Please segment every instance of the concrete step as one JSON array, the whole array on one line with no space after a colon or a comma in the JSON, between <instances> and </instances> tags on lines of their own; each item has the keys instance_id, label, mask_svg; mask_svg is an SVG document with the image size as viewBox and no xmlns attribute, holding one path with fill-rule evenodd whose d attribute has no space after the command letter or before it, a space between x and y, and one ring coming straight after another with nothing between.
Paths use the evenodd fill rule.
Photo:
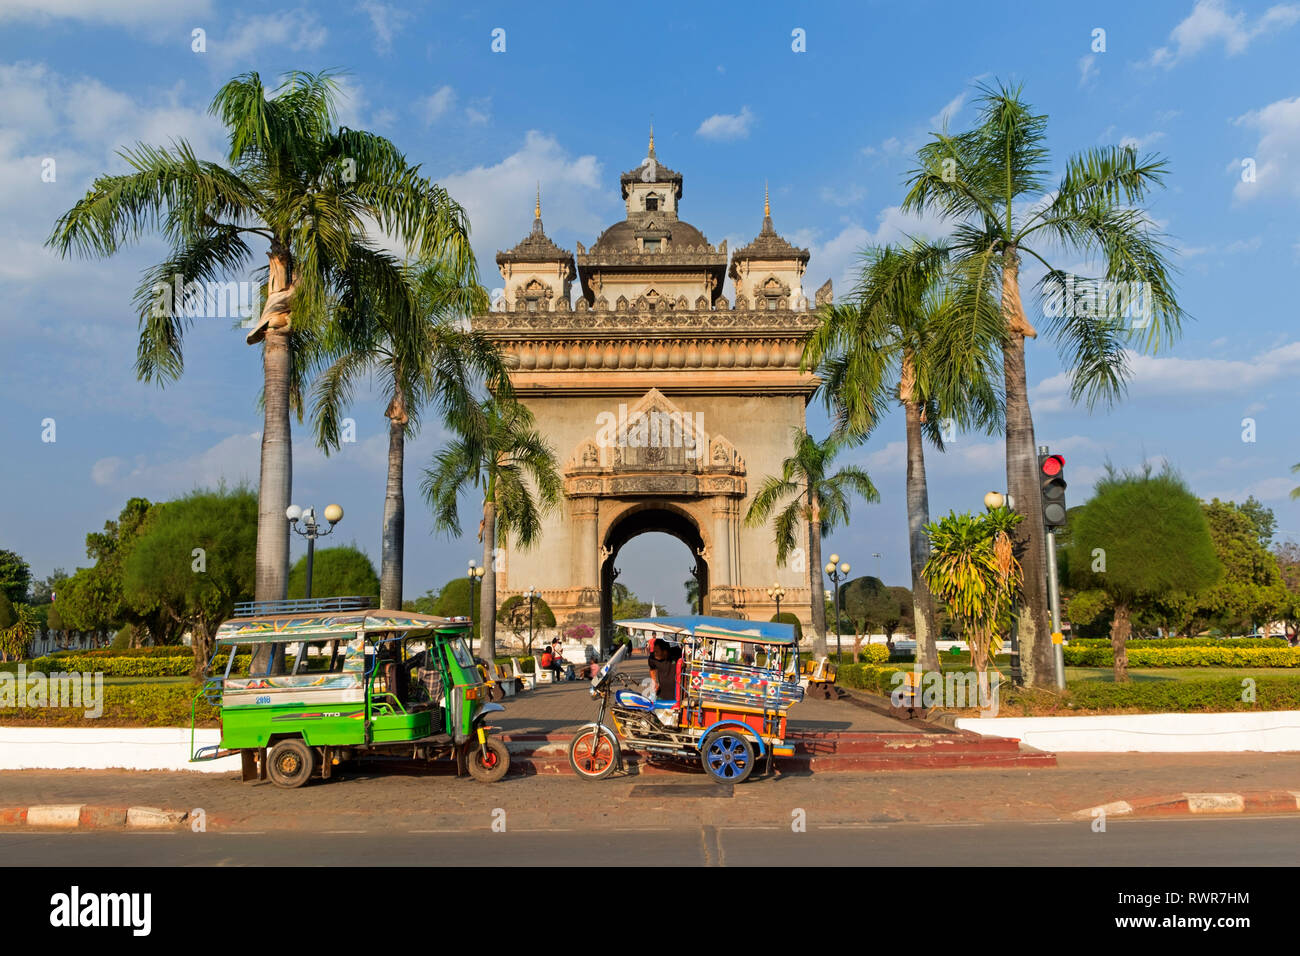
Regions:
<instances>
[{"instance_id":1,"label":"concrete step","mask_svg":"<svg viewBox=\"0 0 1300 956\"><path fill-rule=\"evenodd\" d=\"M793 738L797 749L793 757L776 758L776 773L867 772L871 771L971 767L1055 767L1055 755L1022 747L1016 739L984 737L963 733L939 734L884 734L804 734ZM569 735L519 735L504 738L511 753L512 772L535 774L572 774L568 759ZM628 771L641 774L702 772L692 760L647 760L641 753L625 750L622 757Z\"/></svg>"}]
</instances>

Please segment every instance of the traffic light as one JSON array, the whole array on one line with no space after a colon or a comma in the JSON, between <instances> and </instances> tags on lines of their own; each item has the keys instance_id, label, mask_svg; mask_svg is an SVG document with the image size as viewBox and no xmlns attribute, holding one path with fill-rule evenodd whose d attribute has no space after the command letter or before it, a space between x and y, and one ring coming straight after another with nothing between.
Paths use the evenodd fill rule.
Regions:
<instances>
[{"instance_id":1,"label":"traffic light","mask_svg":"<svg viewBox=\"0 0 1300 956\"><path fill-rule=\"evenodd\" d=\"M1045 526L1049 530L1064 526L1066 522L1064 459L1062 455L1050 455L1040 454L1038 461L1042 510Z\"/></svg>"}]
</instances>

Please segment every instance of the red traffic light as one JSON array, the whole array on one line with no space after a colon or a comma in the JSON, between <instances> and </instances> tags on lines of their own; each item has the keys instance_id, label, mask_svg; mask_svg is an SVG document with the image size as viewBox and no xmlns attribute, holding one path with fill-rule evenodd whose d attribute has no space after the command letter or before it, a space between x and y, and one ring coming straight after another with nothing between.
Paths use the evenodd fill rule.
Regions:
<instances>
[{"instance_id":1,"label":"red traffic light","mask_svg":"<svg viewBox=\"0 0 1300 956\"><path fill-rule=\"evenodd\" d=\"M1064 457L1058 454L1045 457L1041 462L1040 469L1042 475L1048 477L1054 477L1061 474L1064 466Z\"/></svg>"}]
</instances>

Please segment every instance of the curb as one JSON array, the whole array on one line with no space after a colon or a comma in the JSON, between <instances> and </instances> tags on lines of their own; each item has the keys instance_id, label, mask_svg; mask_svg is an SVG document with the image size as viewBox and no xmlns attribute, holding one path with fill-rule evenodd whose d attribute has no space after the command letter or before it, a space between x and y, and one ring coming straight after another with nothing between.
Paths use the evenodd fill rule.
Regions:
<instances>
[{"instance_id":1,"label":"curb","mask_svg":"<svg viewBox=\"0 0 1300 956\"><path fill-rule=\"evenodd\" d=\"M29 826L53 829L169 829L181 826L188 817L188 812L146 807L106 807L77 804L73 805L38 805L27 807L0 807L0 828Z\"/></svg>"},{"instance_id":2,"label":"curb","mask_svg":"<svg viewBox=\"0 0 1300 956\"><path fill-rule=\"evenodd\" d=\"M1167 815L1300 812L1300 791L1288 790L1270 790L1239 793L1224 792L1216 793L1183 793L1150 797L1129 801L1117 801L1076 811L1072 816L1077 819L1088 819L1100 816L1156 816Z\"/></svg>"}]
</instances>

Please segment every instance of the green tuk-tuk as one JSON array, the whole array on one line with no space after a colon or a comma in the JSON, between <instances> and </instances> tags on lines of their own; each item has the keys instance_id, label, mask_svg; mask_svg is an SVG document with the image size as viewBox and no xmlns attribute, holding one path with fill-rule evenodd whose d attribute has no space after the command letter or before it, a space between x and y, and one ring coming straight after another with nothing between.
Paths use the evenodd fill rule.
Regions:
<instances>
[{"instance_id":1,"label":"green tuk-tuk","mask_svg":"<svg viewBox=\"0 0 1300 956\"><path fill-rule=\"evenodd\" d=\"M244 781L269 778L280 787L300 787L317 774L327 780L337 764L369 753L428 760L455 758L458 770L486 783L500 780L509 768L509 753L486 720L504 707L489 701L490 687L466 643L472 626L468 618L450 618L367 607L367 597L241 603L235 617L220 625L200 696L220 707L221 741L196 751L191 743L193 762L240 754Z\"/></svg>"}]
</instances>

